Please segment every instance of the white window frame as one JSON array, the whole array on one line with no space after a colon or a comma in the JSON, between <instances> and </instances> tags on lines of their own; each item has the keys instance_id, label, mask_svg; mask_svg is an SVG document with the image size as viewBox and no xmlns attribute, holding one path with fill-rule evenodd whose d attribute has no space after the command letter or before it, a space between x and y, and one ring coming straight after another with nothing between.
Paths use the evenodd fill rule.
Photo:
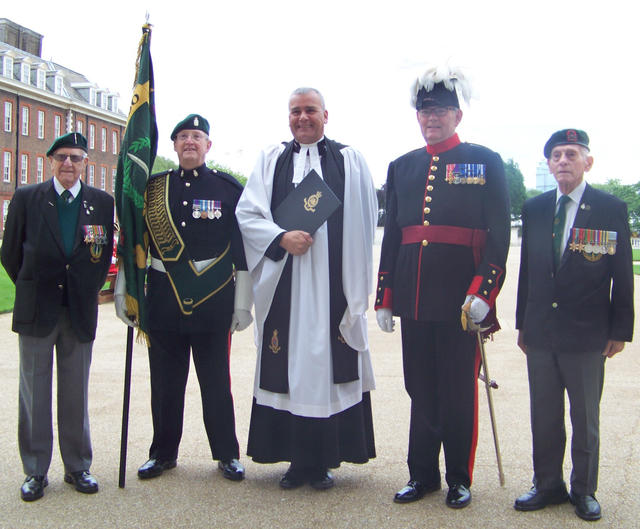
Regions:
<instances>
[{"instance_id":1,"label":"white window frame","mask_svg":"<svg viewBox=\"0 0 640 529\"><path fill-rule=\"evenodd\" d=\"M20 78L21 82L26 84L30 84L30 75L31 69L29 64L27 63L22 63L21 65L20 74Z\"/></svg>"},{"instance_id":2,"label":"white window frame","mask_svg":"<svg viewBox=\"0 0 640 529\"><path fill-rule=\"evenodd\" d=\"M105 190L106 190L106 167L102 166L101 165L100 184L100 189Z\"/></svg>"},{"instance_id":3,"label":"white window frame","mask_svg":"<svg viewBox=\"0 0 640 529\"><path fill-rule=\"evenodd\" d=\"M115 193L115 187L117 172L117 168L112 168L112 173L111 192L114 193Z\"/></svg>"},{"instance_id":4,"label":"white window frame","mask_svg":"<svg viewBox=\"0 0 640 529\"><path fill-rule=\"evenodd\" d=\"M101 151L106 153L107 149L107 129L106 127L102 127L101 134Z\"/></svg>"},{"instance_id":5,"label":"white window frame","mask_svg":"<svg viewBox=\"0 0 640 529\"><path fill-rule=\"evenodd\" d=\"M37 119L37 137L40 139L44 139L45 135L45 112L42 110L38 110L37 113L38 118Z\"/></svg>"},{"instance_id":6,"label":"white window frame","mask_svg":"<svg viewBox=\"0 0 640 529\"><path fill-rule=\"evenodd\" d=\"M89 170L88 185L92 186L92 188L95 184L95 165L91 164L89 166Z\"/></svg>"},{"instance_id":7,"label":"white window frame","mask_svg":"<svg viewBox=\"0 0 640 529\"><path fill-rule=\"evenodd\" d=\"M29 135L29 107L25 106L22 107L21 118L21 133L24 137Z\"/></svg>"},{"instance_id":8,"label":"white window frame","mask_svg":"<svg viewBox=\"0 0 640 529\"><path fill-rule=\"evenodd\" d=\"M76 132L83 134L83 127L84 123L82 120L78 120L77 122L76 120Z\"/></svg>"},{"instance_id":9,"label":"white window frame","mask_svg":"<svg viewBox=\"0 0 640 529\"><path fill-rule=\"evenodd\" d=\"M58 95L62 95L63 89L63 80L62 76L56 75L54 78L54 93Z\"/></svg>"},{"instance_id":10,"label":"white window frame","mask_svg":"<svg viewBox=\"0 0 640 529\"><path fill-rule=\"evenodd\" d=\"M21 164L20 168L21 178L21 184L28 184L28 176L29 162L29 158L27 154L22 154L21 157Z\"/></svg>"},{"instance_id":11,"label":"white window frame","mask_svg":"<svg viewBox=\"0 0 640 529\"><path fill-rule=\"evenodd\" d=\"M11 182L11 175L12 153L9 151L4 151L3 160L3 181L8 183Z\"/></svg>"},{"instance_id":12,"label":"white window frame","mask_svg":"<svg viewBox=\"0 0 640 529\"><path fill-rule=\"evenodd\" d=\"M13 58L5 55L3 58L3 76L7 78L12 79L13 77Z\"/></svg>"},{"instance_id":13,"label":"white window frame","mask_svg":"<svg viewBox=\"0 0 640 529\"><path fill-rule=\"evenodd\" d=\"M112 131L112 154L116 155L117 153L118 155L118 135L117 131L113 130Z\"/></svg>"},{"instance_id":14,"label":"white window frame","mask_svg":"<svg viewBox=\"0 0 640 529\"><path fill-rule=\"evenodd\" d=\"M12 132L12 118L13 104L9 101L4 101L4 132Z\"/></svg>"},{"instance_id":15,"label":"white window frame","mask_svg":"<svg viewBox=\"0 0 640 529\"><path fill-rule=\"evenodd\" d=\"M37 68L36 78L36 82L37 88L42 89L46 89L46 71L41 68Z\"/></svg>"},{"instance_id":16,"label":"white window frame","mask_svg":"<svg viewBox=\"0 0 640 529\"><path fill-rule=\"evenodd\" d=\"M39 156L37 157L36 176L36 183L42 183L44 179L44 157Z\"/></svg>"},{"instance_id":17,"label":"white window frame","mask_svg":"<svg viewBox=\"0 0 640 529\"><path fill-rule=\"evenodd\" d=\"M54 138L56 138L62 135L62 118L60 115L56 114L55 116L54 114Z\"/></svg>"},{"instance_id":18,"label":"white window frame","mask_svg":"<svg viewBox=\"0 0 640 529\"><path fill-rule=\"evenodd\" d=\"M95 131L96 127L95 124L89 124L89 148L91 149L95 149Z\"/></svg>"}]
</instances>

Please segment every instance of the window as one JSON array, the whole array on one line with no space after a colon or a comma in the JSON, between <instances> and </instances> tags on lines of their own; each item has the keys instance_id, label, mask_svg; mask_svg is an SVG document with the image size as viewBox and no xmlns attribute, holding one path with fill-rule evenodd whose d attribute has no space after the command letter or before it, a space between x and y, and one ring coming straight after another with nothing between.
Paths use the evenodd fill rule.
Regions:
<instances>
[{"instance_id":1,"label":"window","mask_svg":"<svg viewBox=\"0 0 640 529\"><path fill-rule=\"evenodd\" d=\"M21 65L21 69L20 74L21 72L20 81L23 83L30 84L30 65L26 63L22 63Z\"/></svg>"},{"instance_id":2,"label":"window","mask_svg":"<svg viewBox=\"0 0 640 529\"><path fill-rule=\"evenodd\" d=\"M83 121L79 120L76 123L76 131L81 134L83 134Z\"/></svg>"},{"instance_id":3,"label":"window","mask_svg":"<svg viewBox=\"0 0 640 529\"><path fill-rule=\"evenodd\" d=\"M45 135L45 112L40 110L38 110L37 115L38 115L37 124L38 129L37 131L38 137L39 139L43 139Z\"/></svg>"},{"instance_id":4,"label":"window","mask_svg":"<svg viewBox=\"0 0 640 529\"><path fill-rule=\"evenodd\" d=\"M118 154L118 135L117 131L112 131L112 151L113 155Z\"/></svg>"},{"instance_id":5,"label":"window","mask_svg":"<svg viewBox=\"0 0 640 529\"><path fill-rule=\"evenodd\" d=\"M106 167L102 166L101 168L100 183L100 189L105 190L106 190Z\"/></svg>"},{"instance_id":6,"label":"window","mask_svg":"<svg viewBox=\"0 0 640 529\"><path fill-rule=\"evenodd\" d=\"M5 150L3 158L3 182L11 182L11 171L12 153Z\"/></svg>"},{"instance_id":7,"label":"window","mask_svg":"<svg viewBox=\"0 0 640 529\"><path fill-rule=\"evenodd\" d=\"M112 168L112 173L111 192L114 193L115 193L115 187L116 181L117 169L116 168Z\"/></svg>"},{"instance_id":8,"label":"window","mask_svg":"<svg viewBox=\"0 0 640 529\"><path fill-rule=\"evenodd\" d=\"M44 178L44 158L38 155L37 160L37 167L36 178L36 182L39 183L43 182Z\"/></svg>"},{"instance_id":9,"label":"window","mask_svg":"<svg viewBox=\"0 0 640 529\"><path fill-rule=\"evenodd\" d=\"M62 95L63 89L63 80L61 76L56 76L55 79L55 93L58 95Z\"/></svg>"},{"instance_id":10,"label":"window","mask_svg":"<svg viewBox=\"0 0 640 529\"><path fill-rule=\"evenodd\" d=\"M12 132L12 102L4 102L4 132Z\"/></svg>"},{"instance_id":11,"label":"window","mask_svg":"<svg viewBox=\"0 0 640 529\"><path fill-rule=\"evenodd\" d=\"M61 116L56 114L54 117L54 137L57 138L62 135L61 134L61 123L62 119Z\"/></svg>"},{"instance_id":12,"label":"window","mask_svg":"<svg viewBox=\"0 0 640 529\"><path fill-rule=\"evenodd\" d=\"M104 127L102 127L101 133L101 148L102 152L106 152L107 148L107 129Z\"/></svg>"},{"instance_id":13,"label":"window","mask_svg":"<svg viewBox=\"0 0 640 529\"><path fill-rule=\"evenodd\" d=\"M29 133L29 108L27 107L22 107L22 129L21 131L23 136L27 136Z\"/></svg>"},{"instance_id":14,"label":"window","mask_svg":"<svg viewBox=\"0 0 640 529\"><path fill-rule=\"evenodd\" d=\"M6 223L6 219L8 214L8 207L9 209L10 200L4 200L3 203L2 220L4 221L2 222L3 230Z\"/></svg>"},{"instance_id":15,"label":"window","mask_svg":"<svg viewBox=\"0 0 640 529\"><path fill-rule=\"evenodd\" d=\"M4 56L3 59L3 76L7 78L13 78L13 58L8 56Z\"/></svg>"},{"instance_id":16,"label":"window","mask_svg":"<svg viewBox=\"0 0 640 529\"><path fill-rule=\"evenodd\" d=\"M22 153L21 158L21 183L23 184L27 184L28 182L28 155Z\"/></svg>"},{"instance_id":17,"label":"window","mask_svg":"<svg viewBox=\"0 0 640 529\"><path fill-rule=\"evenodd\" d=\"M91 186L94 186L95 180L95 165L90 164L89 167L89 180L88 184Z\"/></svg>"},{"instance_id":18,"label":"window","mask_svg":"<svg viewBox=\"0 0 640 529\"><path fill-rule=\"evenodd\" d=\"M95 149L95 128L96 128L94 124L90 124L89 127L89 139L88 137L89 143L89 148L91 149Z\"/></svg>"},{"instance_id":19,"label":"window","mask_svg":"<svg viewBox=\"0 0 640 529\"><path fill-rule=\"evenodd\" d=\"M90 104L95 106L96 104L96 91L94 88L90 88L89 91L89 102Z\"/></svg>"},{"instance_id":20,"label":"window","mask_svg":"<svg viewBox=\"0 0 640 529\"><path fill-rule=\"evenodd\" d=\"M36 79L37 87L40 89L46 89L46 71L42 69L37 69L36 75Z\"/></svg>"}]
</instances>

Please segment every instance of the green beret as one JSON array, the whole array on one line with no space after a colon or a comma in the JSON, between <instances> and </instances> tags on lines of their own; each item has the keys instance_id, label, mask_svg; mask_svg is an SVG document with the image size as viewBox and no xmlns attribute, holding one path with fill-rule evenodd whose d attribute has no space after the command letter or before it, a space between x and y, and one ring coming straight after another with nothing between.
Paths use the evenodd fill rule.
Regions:
<instances>
[{"instance_id":1,"label":"green beret","mask_svg":"<svg viewBox=\"0 0 640 529\"><path fill-rule=\"evenodd\" d=\"M56 150L60 148L67 147L78 148L88 152L87 147L87 139L81 133L75 132L71 132L56 138L46 154L46 156L51 156Z\"/></svg>"},{"instance_id":2,"label":"green beret","mask_svg":"<svg viewBox=\"0 0 640 529\"><path fill-rule=\"evenodd\" d=\"M564 129L554 133L546 143L544 147L544 155L546 159L550 159L552 150L555 146L562 145L573 144L582 146L589 150L589 138L586 132L578 129Z\"/></svg>"},{"instance_id":3,"label":"green beret","mask_svg":"<svg viewBox=\"0 0 640 529\"><path fill-rule=\"evenodd\" d=\"M208 136L210 128L207 120L203 117L197 114L190 114L183 120L178 123L173 130L171 134L171 140L175 141L178 133L183 130L199 130L203 132Z\"/></svg>"}]
</instances>

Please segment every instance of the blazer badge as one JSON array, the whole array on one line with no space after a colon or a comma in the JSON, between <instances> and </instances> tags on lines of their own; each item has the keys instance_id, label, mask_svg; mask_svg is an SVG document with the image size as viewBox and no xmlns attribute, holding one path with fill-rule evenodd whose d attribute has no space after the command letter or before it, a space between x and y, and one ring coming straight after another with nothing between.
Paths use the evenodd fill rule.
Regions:
<instances>
[{"instance_id":1,"label":"blazer badge","mask_svg":"<svg viewBox=\"0 0 640 529\"><path fill-rule=\"evenodd\" d=\"M279 347L278 331L277 329L273 331L273 334L271 338L269 349L275 354L277 354L281 349L280 345Z\"/></svg>"}]
</instances>

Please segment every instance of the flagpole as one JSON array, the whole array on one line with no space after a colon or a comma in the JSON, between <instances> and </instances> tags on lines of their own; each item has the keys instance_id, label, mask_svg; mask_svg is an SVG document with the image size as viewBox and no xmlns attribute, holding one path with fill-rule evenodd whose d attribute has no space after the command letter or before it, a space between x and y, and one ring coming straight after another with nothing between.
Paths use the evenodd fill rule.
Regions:
<instances>
[{"instance_id":1,"label":"flagpole","mask_svg":"<svg viewBox=\"0 0 640 529\"><path fill-rule=\"evenodd\" d=\"M129 412L132 364L133 338L133 327L127 326L127 340L125 366L123 404L120 455L119 480L119 488L125 488L127 448Z\"/></svg>"}]
</instances>

